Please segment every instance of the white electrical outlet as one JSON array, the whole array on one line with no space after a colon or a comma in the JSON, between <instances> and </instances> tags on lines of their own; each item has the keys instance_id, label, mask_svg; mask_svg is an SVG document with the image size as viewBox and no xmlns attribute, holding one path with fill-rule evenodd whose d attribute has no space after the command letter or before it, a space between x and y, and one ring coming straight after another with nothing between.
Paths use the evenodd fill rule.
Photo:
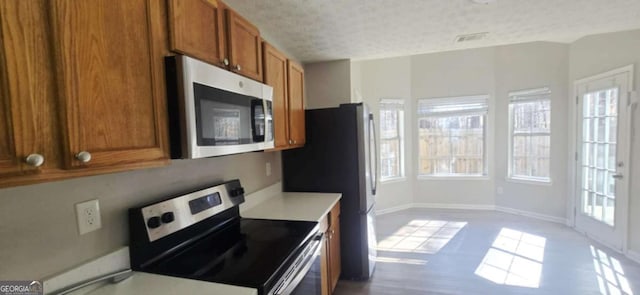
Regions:
<instances>
[{"instance_id":1,"label":"white electrical outlet","mask_svg":"<svg viewBox=\"0 0 640 295\"><path fill-rule=\"evenodd\" d=\"M99 202L96 198L96 200L87 201L85 202L76 204L76 210L79 233L81 235L94 231L101 228L101 218L100 211Z\"/></svg>"},{"instance_id":2,"label":"white electrical outlet","mask_svg":"<svg viewBox=\"0 0 640 295\"><path fill-rule=\"evenodd\" d=\"M271 176L272 173L271 164L272 163L268 162L266 164L266 176Z\"/></svg>"}]
</instances>

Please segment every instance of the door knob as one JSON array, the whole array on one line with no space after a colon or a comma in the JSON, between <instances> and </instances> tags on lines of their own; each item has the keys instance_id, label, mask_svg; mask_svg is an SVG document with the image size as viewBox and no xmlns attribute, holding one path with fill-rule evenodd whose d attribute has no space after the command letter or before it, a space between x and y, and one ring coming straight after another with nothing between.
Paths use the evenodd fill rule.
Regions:
<instances>
[{"instance_id":1,"label":"door knob","mask_svg":"<svg viewBox=\"0 0 640 295\"><path fill-rule=\"evenodd\" d=\"M83 163L87 163L91 161L92 157L92 156L89 152L85 151L81 151L76 155L76 159Z\"/></svg>"},{"instance_id":2,"label":"door knob","mask_svg":"<svg viewBox=\"0 0 640 295\"><path fill-rule=\"evenodd\" d=\"M40 154L30 154L25 158L25 162L29 165L35 167L40 167L44 162L44 156Z\"/></svg>"}]
</instances>

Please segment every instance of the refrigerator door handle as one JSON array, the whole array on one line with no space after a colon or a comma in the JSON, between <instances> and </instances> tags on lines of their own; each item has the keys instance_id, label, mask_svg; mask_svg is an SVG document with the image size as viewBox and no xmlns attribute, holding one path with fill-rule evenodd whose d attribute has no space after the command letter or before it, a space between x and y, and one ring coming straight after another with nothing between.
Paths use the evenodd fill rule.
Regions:
<instances>
[{"instance_id":1,"label":"refrigerator door handle","mask_svg":"<svg viewBox=\"0 0 640 295\"><path fill-rule=\"evenodd\" d=\"M370 157L369 162L370 176L372 191L372 195L375 195L377 190L378 162L378 145L377 138L376 134L374 116L370 112L369 117L369 128L372 136L373 142L373 148L371 145L372 139L369 140L369 152L370 150L369 157ZM370 151L374 151L373 153Z\"/></svg>"}]
</instances>

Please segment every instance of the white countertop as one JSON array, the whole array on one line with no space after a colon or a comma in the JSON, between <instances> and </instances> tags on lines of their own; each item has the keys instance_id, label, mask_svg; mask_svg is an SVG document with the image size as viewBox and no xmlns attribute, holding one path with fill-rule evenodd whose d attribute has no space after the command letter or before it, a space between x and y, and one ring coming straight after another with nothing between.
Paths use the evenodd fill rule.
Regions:
<instances>
[{"instance_id":1,"label":"white countertop","mask_svg":"<svg viewBox=\"0 0 640 295\"><path fill-rule=\"evenodd\" d=\"M273 219L282 220L313 221L320 221L333 207L340 199L343 194L337 193L314 193L292 192L282 192L270 197L252 208L241 212L241 216L245 218Z\"/></svg>"},{"instance_id":2,"label":"white countertop","mask_svg":"<svg viewBox=\"0 0 640 295\"><path fill-rule=\"evenodd\" d=\"M180 278L159 275L139 272L135 272L132 277L115 284L108 283L100 286L98 288L78 290L70 294L79 295L79 294L90 295L110 295L114 294L123 295L141 295L148 294L161 295L188 294L227 295L231 294L236 295L257 295L258 293L256 289L235 286Z\"/></svg>"}]
</instances>

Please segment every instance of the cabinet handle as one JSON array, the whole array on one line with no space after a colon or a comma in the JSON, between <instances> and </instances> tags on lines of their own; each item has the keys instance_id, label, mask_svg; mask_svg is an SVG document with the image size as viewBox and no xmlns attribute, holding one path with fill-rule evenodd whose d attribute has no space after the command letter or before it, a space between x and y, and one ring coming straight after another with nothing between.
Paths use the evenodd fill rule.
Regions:
<instances>
[{"instance_id":1,"label":"cabinet handle","mask_svg":"<svg viewBox=\"0 0 640 295\"><path fill-rule=\"evenodd\" d=\"M25 158L25 162L29 165L33 167L40 167L44 162L44 156L40 154L30 154Z\"/></svg>"},{"instance_id":2,"label":"cabinet handle","mask_svg":"<svg viewBox=\"0 0 640 295\"><path fill-rule=\"evenodd\" d=\"M92 157L92 156L89 152L85 151L81 151L75 156L77 160L78 160L83 163L87 163L91 161Z\"/></svg>"},{"instance_id":3,"label":"cabinet handle","mask_svg":"<svg viewBox=\"0 0 640 295\"><path fill-rule=\"evenodd\" d=\"M221 62L224 66L228 66L229 65L229 61L228 58L224 58Z\"/></svg>"},{"instance_id":4,"label":"cabinet handle","mask_svg":"<svg viewBox=\"0 0 640 295\"><path fill-rule=\"evenodd\" d=\"M293 140L293 144L296 144L297 143L296 140Z\"/></svg>"},{"instance_id":5,"label":"cabinet handle","mask_svg":"<svg viewBox=\"0 0 640 295\"><path fill-rule=\"evenodd\" d=\"M241 71L241 67L238 63L235 67L235 68L237 71Z\"/></svg>"},{"instance_id":6,"label":"cabinet handle","mask_svg":"<svg viewBox=\"0 0 640 295\"><path fill-rule=\"evenodd\" d=\"M293 140L290 139L289 142L289 144L293 144Z\"/></svg>"}]
</instances>

